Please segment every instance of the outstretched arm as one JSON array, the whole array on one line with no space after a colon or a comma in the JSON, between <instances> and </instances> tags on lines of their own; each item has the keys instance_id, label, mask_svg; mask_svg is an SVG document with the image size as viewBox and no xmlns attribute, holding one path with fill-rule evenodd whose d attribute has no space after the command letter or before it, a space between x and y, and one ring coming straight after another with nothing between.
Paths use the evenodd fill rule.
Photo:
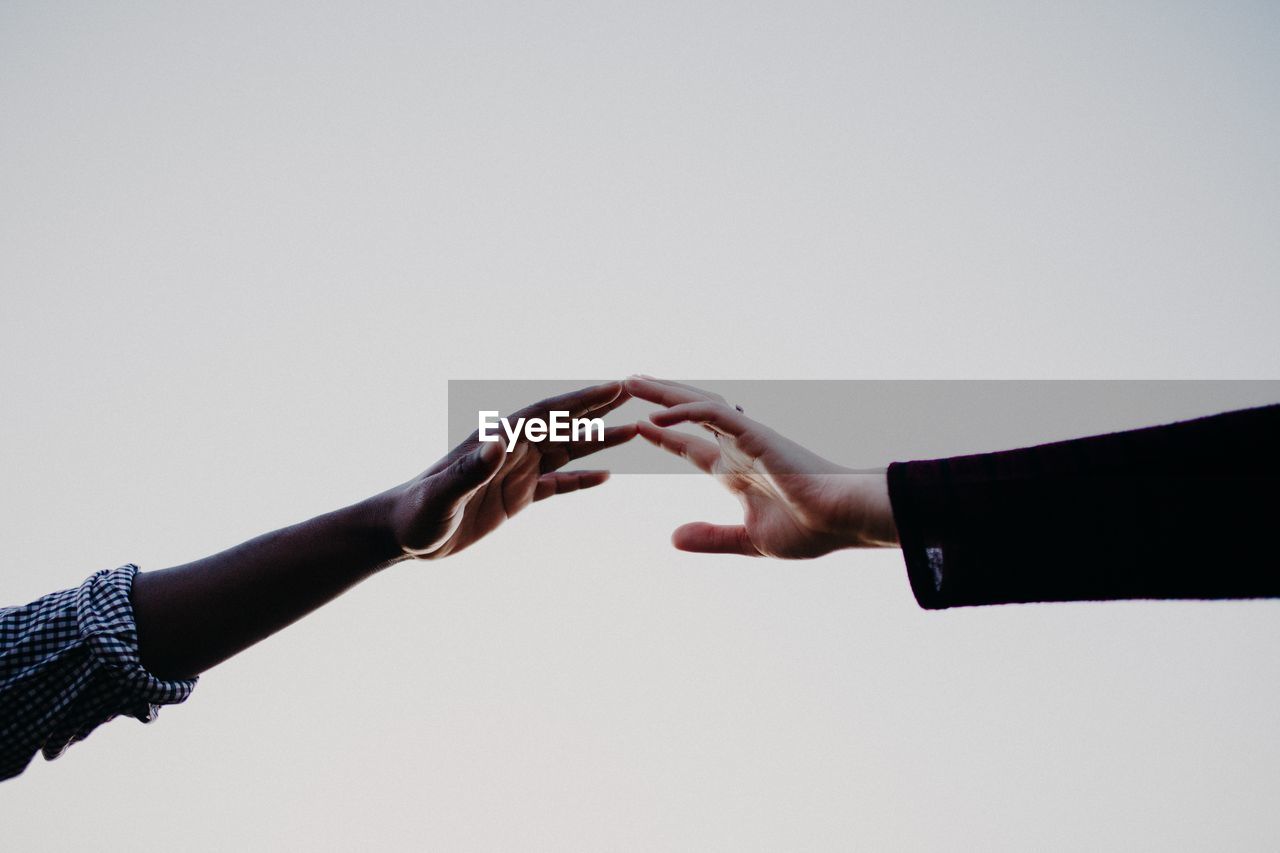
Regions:
<instances>
[{"instance_id":1,"label":"outstretched arm","mask_svg":"<svg viewBox=\"0 0 1280 853\"><path fill-rule=\"evenodd\" d=\"M625 384L631 394L663 406L638 428L645 438L720 478L744 504L743 525L686 524L674 532L674 544L683 550L810 558L844 547L901 544L914 594L925 608L1020 602L1149 598L1280 597L1280 562L1273 541L1280 510L1280 404L1148 428L993 453L891 464L884 473L856 473L821 458L753 420L715 394L675 382L632 376ZM706 427L710 438L692 437L666 428L685 421Z\"/></svg>"},{"instance_id":2,"label":"outstretched arm","mask_svg":"<svg viewBox=\"0 0 1280 853\"><path fill-rule=\"evenodd\" d=\"M604 483L605 471L561 471L570 461L635 437L635 425L610 428L597 441L518 443L512 448L479 441L476 433L419 476L362 502L256 538L205 559L159 571L140 573L133 563L97 572L78 587L53 593L22 607L0 608L0 709L0 781L20 774L39 750L52 759L106 721L123 714L150 722L160 707L187 699L201 672L288 625L384 567L409 559L438 559L469 546L534 501ZM628 399L620 383L612 382L542 401L514 414L545 419L553 410L598 417Z\"/></svg>"},{"instance_id":3,"label":"outstretched arm","mask_svg":"<svg viewBox=\"0 0 1280 853\"><path fill-rule=\"evenodd\" d=\"M606 429L603 441L571 443L521 443L509 454L499 442L481 443L474 434L431 468L411 480L357 504L261 536L217 554L172 568L138 573L132 591L141 662L152 673L163 678L191 678L302 617L388 565L408 559L437 559L467 547L535 500L602 484L607 478L607 471L560 472L569 461L635 437L634 425ZM516 414L527 417L545 417L551 410L600 416L628 399L619 382L613 382L545 400Z\"/></svg>"}]
</instances>

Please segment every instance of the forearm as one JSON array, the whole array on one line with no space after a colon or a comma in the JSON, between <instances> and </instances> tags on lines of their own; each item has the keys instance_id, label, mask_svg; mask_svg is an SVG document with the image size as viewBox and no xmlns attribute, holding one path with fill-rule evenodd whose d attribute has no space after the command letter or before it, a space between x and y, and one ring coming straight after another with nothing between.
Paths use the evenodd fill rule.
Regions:
<instances>
[{"instance_id":1,"label":"forearm","mask_svg":"<svg viewBox=\"0 0 1280 853\"><path fill-rule=\"evenodd\" d=\"M211 556L172 568L139 573L133 582L132 599L138 630L140 658L146 669L160 677L192 677L241 651L328 602L381 569L405 557L386 527L386 496L377 497L253 539Z\"/></svg>"}]
</instances>

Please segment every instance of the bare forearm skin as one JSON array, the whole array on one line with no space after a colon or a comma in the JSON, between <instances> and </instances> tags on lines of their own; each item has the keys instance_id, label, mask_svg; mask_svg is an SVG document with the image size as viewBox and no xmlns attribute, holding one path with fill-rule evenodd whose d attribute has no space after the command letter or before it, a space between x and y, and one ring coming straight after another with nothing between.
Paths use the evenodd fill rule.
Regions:
<instances>
[{"instance_id":1,"label":"bare forearm skin","mask_svg":"<svg viewBox=\"0 0 1280 853\"><path fill-rule=\"evenodd\" d=\"M893 513L888 486L886 471L873 472L853 476L850 490L852 509L846 511L861 518L855 526L855 547L900 547L900 541Z\"/></svg>"},{"instance_id":2,"label":"bare forearm skin","mask_svg":"<svg viewBox=\"0 0 1280 853\"><path fill-rule=\"evenodd\" d=\"M203 559L166 569L139 573L133 582L132 599L138 631L141 663L160 678L190 678L221 662L315 610L378 571L407 557L386 525L388 496L379 496L261 536Z\"/></svg>"}]
</instances>

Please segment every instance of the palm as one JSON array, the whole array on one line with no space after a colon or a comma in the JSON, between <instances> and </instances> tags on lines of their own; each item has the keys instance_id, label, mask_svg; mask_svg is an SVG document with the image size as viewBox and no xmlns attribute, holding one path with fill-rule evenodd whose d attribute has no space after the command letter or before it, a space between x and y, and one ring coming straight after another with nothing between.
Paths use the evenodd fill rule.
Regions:
<instances>
[{"instance_id":1,"label":"palm","mask_svg":"<svg viewBox=\"0 0 1280 853\"><path fill-rule=\"evenodd\" d=\"M827 510L820 505L793 499L774 489L753 487L738 494L744 508L744 527L752 544L762 555L787 558L802 558L818 556L839 547L836 540L820 521Z\"/></svg>"},{"instance_id":2,"label":"palm","mask_svg":"<svg viewBox=\"0 0 1280 853\"><path fill-rule=\"evenodd\" d=\"M840 546L837 537L832 534L833 520L839 513L839 492L831 487L830 479L844 475L838 467L763 426L738 436L718 435L719 456L711 471L740 501L744 509L743 526L752 545L763 555L787 558L802 558L818 556Z\"/></svg>"},{"instance_id":3,"label":"palm","mask_svg":"<svg viewBox=\"0 0 1280 853\"><path fill-rule=\"evenodd\" d=\"M684 550L737 553L788 558L812 558L853 544L869 544L863 535L870 515L862 488L866 478L826 460L730 407L719 396L687 385L644 378L627 380L626 389L633 395L667 407L651 415L652 424L641 422L638 430L649 441L686 459L717 478L740 500L744 510L743 525L714 525L700 522L684 525L673 536L676 546ZM699 423L713 433L714 442L660 427L685 422Z\"/></svg>"}]
</instances>

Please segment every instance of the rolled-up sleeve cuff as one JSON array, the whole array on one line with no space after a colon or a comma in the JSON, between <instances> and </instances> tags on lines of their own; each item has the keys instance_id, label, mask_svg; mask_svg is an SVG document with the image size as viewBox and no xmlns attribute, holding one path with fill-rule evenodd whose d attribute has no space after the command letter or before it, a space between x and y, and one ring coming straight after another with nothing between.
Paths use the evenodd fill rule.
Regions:
<instances>
[{"instance_id":1,"label":"rolled-up sleeve cuff","mask_svg":"<svg viewBox=\"0 0 1280 853\"><path fill-rule=\"evenodd\" d=\"M152 720L158 705L179 703L188 699L198 679L168 680L157 678L142 666L139 655L136 624L130 596L134 577L138 571L137 565L129 564L118 568L99 572L82 584L77 593L77 616L80 635L106 674L120 686L120 698L127 706L120 710L144 720Z\"/></svg>"},{"instance_id":2,"label":"rolled-up sleeve cuff","mask_svg":"<svg viewBox=\"0 0 1280 853\"><path fill-rule=\"evenodd\" d=\"M47 759L57 758L73 743L84 739L98 726L117 716L128 715L142 722L150 722L157 717L160 705L180 703L188 699L198 679L170 680L158 678L142 666L139 655L136 624L130 596L137 565L127 565L97 572L75 590L75 611L77 642L84 654L81 672L72 678L63 697L66 712L43 746L42 752Z\"/></svg>"}]
</instances>

